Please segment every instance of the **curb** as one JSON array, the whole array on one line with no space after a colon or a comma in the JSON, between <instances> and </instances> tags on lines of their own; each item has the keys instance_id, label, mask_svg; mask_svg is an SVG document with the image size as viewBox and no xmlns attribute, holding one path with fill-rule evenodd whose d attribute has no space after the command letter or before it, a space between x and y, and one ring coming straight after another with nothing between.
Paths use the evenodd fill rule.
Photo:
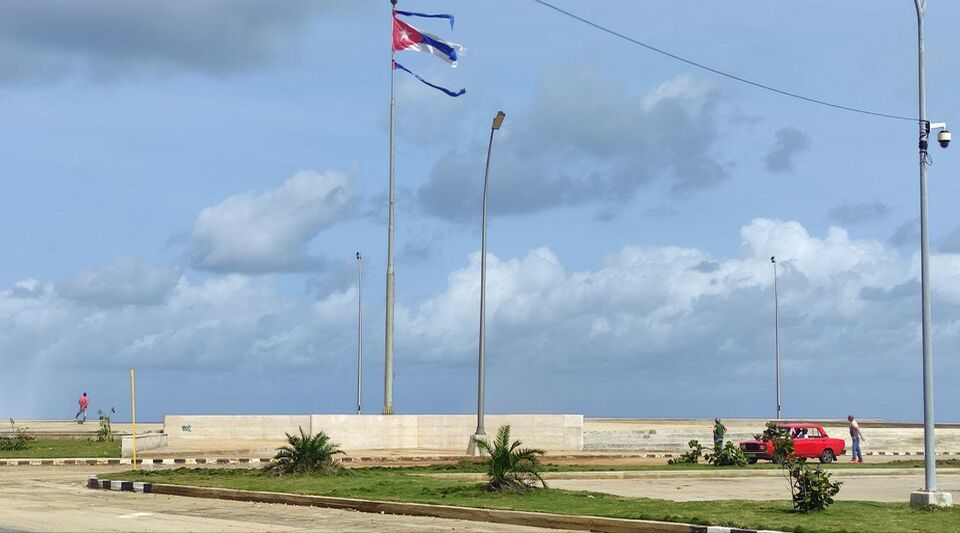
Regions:
<instances>
[{"instance_id":1,"label":"curb","mask_svg":"<svg viewBox=\"0 0 960 533\"><path fill-rule=\"evenodd\" d=\"M88 479L88 487L96 489L122 490L147 493L200 498L319 507L351 510L370 513L412 516L422 516L554 529L593 531L605 533L778 533L770 530L755 530L713 526L703 526L680 523L533 512L504 510L343 498L190 486L99 480L95 476Z\"/></svg>"},{"instance_id":2,"label":"curb","mask_svg":"<svg viewBox=\"0 0 960 533\"><path fill-rule=\"evenodd\" d=\"M87 488L94 489L120 491L142 493L152 493L152 483L142 482L107 480L100 480L94 476L88 477Z\"/></svg>"},{"instance_id":3,"label":"curb","mask_svg":"<svg viewBox=\"0 0 960 533\"><path fill-rule=\"evenodd\" d=\"M132 465L132 459L128 458L9 458L0 460L0 466L105 466ZM266 464L272 461L271 457L212 457L208 458L149 458L136 460L138 465L225 465ZM438 456L390 456L386 457L372 456L349 456L339 459L344 464L365 465L369 464L373 466L392 463L451 462L476 458L472 456ZM566 455L546 456L543 462L548 463L552 460L558 461L604 459L672 458L678 454L668 453L652 454L582 455ZM865 451L863 456L924 456L924 451ZM935 454L939 457L960 456L960 451L946 451Z\"/></svg>"},{"instance_id":4,"label":"curb","mask_svg":"<svg viewBox=\"0 0 960 533\"><path fill-rule=\"evenodd\" d=\"M886 451L879 451L875 452L865 452L864 456L911 456L909 455L918 456L923 456L926 454L922 451L913 452L905 451L896 451L892 452ZM960 456L960 452L937 452L935 456Z\"/></svg>"}]
</instances>

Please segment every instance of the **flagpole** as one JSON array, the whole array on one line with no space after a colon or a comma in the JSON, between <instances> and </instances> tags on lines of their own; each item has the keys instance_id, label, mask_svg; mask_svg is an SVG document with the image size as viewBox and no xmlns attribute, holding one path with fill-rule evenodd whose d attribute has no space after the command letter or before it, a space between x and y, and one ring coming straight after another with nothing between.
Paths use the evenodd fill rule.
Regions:
<instances>
[{"instance_id":1,"label":"flagpole","mask_svg":"<svg viewBox=\"0 0 960 533\"><path fill-rule=\"evenodd\" d=\"M390 125L389 180L388 237L386 284L385 338L385 365L384 398L383 415L393 415L393 352L394 318L394 269L393 258L394 236L394 197L395 121L396 108L394 87L395 71L394 63L395 53L393 49L393 23L394 11L398 0L391 0L391 76Z\"/></svg>"}]
</instances>

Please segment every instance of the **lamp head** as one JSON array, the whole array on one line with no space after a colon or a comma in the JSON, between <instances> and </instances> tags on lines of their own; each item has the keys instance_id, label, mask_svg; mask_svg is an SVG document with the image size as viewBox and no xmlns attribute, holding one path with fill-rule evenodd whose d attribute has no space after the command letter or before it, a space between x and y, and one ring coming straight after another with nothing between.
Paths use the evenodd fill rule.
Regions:
<instances>
[{"instance_id":1,"label":"lamp head","mask_svg":"<svg viewBox=\"0 0 960 533\"><path fill-rule=\"evenodd\" d=\"M771 256L770 260L772 264L773 263L776 263L775 256Z\"/></svg>"},{"instance_id":2,"label":"lamp head","mask_svg":"<svg viewBox=\"0 0 960 533\"><path fill-rule=\"evenodd\" d=\"M495 130L499 130L505 118L505 113L499 110L493 120L492 129Z\"/></svg>"}]
</instances>

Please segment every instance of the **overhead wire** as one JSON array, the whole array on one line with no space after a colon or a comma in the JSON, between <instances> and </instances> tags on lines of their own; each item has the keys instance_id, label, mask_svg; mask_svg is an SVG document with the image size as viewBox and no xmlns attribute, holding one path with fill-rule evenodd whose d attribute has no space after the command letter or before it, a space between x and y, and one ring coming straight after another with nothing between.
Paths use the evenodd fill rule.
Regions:
<instances>
[{"instance_id":1,"label":"overhead wire","mask_svg":"<svg viewBox=\"0 0 960 533\"><path fill-rule=\"evenodd\" d=\"M534 2L593 28L672 59L712 73L721 76L764 90L788 97L823 106L850 112L890 119L919 122L918 118L873 111L865 109L833 103L828 101L810 97L744 78L675 54L648 44L566 10L544 0L533 0Z\"/></svg>"}]
</instances>

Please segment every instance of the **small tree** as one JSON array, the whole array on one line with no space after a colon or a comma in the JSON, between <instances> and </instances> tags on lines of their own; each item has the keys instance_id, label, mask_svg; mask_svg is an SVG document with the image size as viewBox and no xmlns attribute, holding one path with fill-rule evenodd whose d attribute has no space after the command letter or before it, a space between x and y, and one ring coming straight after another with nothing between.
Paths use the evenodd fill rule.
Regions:
<instances>
[{"instance_id":1,"label":"small tree","mask_svg":"<svg viewBox=\"0 0 960 533\"><path fill-rule=\"evenodd\" d=\"M790 488L794 509L801 512L816 511L822 511L834 502L833 497L839 492L842 482L831 482L829 473L821 469L820 464L814 469L798 459L795 455L793 441L786 430L782 429L773 422L769 422L763 433L757 436L765 442L772 442L774 447L774 461L780 464Z\"/></svg>"},{"instance_id":2,"label":"small tree","mask_svg":"<svg viewBox=\"0 0 960 533\"><path fill-rule=\"evenodd\" d=\"M97 434L97 442L110 442L114 441L114 435L112 431L110 416L105 413L101 410L98 410L99 424L99 428ZM114 412L113 407L110 412Z\"/></svg>"},{"instance_id":3,"label":"small tree","mask_svg":"<svg viewBox=\"0 0 960 533\"><path fill-rule=\"evenodd\" d=\"M477 448L491 456L485 462L489 479L487 486L488 491L498 491L509 490L520 494L535 487L538 482L544 488L548 487L540 474L540 465L538 457L544 454L544 450L520 448L521 444L519 440L510 442L510 425L504 425L499 428L496 438L492 444L479 438L476 442Z\"/></svg>"},{"instance_id":4,"label":"small tree","mask_svg":"<svg viewBox=\"0 0 960 533\"><path fill-rule=\"evenodd\" d=\"M266 471L276 473L277 475L314 473L333 474L340 470L340 465L334 461L334 456L338 454L346 454L340 448L338 444L331 441L329 437L322 431L312 436L308 435L300 426L298 435L285 434L288 444L278 448L272 463L265 468Z\"/></svg>"},{"instance_id":5,"label":"small tree","mask_svg":"<svg viewBox=\"0 0 960 533\"><path fill-rule=\"evenodd\" d=\"M685 452L679 456L668 460L668 464L697 464L700 457L703 457L703 446L695 439L688 442L689 451Z\"/></svg>"}]
</instances>

